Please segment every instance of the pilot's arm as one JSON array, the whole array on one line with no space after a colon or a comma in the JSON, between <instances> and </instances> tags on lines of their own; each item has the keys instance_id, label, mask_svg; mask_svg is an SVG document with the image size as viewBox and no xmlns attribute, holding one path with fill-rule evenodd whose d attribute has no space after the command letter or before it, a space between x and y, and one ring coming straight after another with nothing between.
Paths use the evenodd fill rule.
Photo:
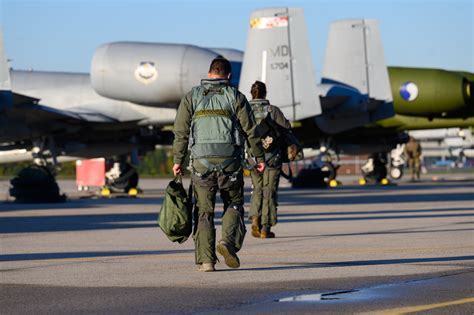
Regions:
<instances>
[{"instance_id":1,"label":"pilot's arm","mask_svg":"<svg viewBox=\"0 0 474 315\"><path fill-rule=\"evenodd\" d=\"M271 108L271 112L270 112L272 120L281 127L289 130L290 128L291 130L291 125L289 121L286 118L280 108L276 106L272 106Z\"/></svg>"},{"instance_id":2,"label":"pilot's arm","mask_svg":"<svg viewBox=\"0 0 474 315\"><path fill-rule=\"evenodd\" d=\"M179 105L176 116L173 129L174 135L175 135L173 145L173 158L174 162L173 171L175 175L182 172L182 165L184 161L187 154L188 148L188 143L190 131L190 127L192 118L192 94L188 92L182 99Z\"/></svg>"}]
</instances>

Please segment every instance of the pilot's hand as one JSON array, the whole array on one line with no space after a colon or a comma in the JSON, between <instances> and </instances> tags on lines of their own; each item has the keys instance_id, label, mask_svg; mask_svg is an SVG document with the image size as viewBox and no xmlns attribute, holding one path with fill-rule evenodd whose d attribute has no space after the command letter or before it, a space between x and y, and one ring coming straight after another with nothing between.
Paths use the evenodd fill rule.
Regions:
<instances>
[{"instance_id":1,"label":"pilot's hand","mask_svg":"<svg viewBox=\"0 0 474 315\"><path fill-rule=\"evenodd\" d=\"M261 162L262 163L258 163L255 167L255 169L256 169L258 173L263 173L265 169L265 163Z\"/></svg>"},{"instance_id":2,"label":"pilot's hand","mask_svg":"<svg viewBox=\"0 0 474 315\"><path fill-rule=\"evenodd\" d=\"M173 171L174 176L178 176L176 175L180 174L182 175L182 168L180 164L174 164L172 169Z\"/></svg>"}]
</instances>

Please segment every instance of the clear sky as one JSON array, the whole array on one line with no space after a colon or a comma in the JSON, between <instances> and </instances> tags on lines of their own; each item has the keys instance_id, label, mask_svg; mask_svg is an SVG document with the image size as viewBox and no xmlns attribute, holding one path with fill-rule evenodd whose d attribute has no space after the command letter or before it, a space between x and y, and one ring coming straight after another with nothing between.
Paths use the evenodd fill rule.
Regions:
<instances>
[{"instance_id":1,"label":"clear sky","mask_svg":"<svg viewBox=\"0 0 474 315\"><path fill-rule=\"evenodd\" d=\"M291 6L304 8L315 72L319 76L322 67L329 23L343 18L374 18L379 20L387 64L395 66L426 67L474 71L474 0L422 0L400 1L369 0L323 1L233 1L229 0L211 1L163 1L85 0L79 1L1 0L0 14L6 50L14 68L23 69L88 72L94 49L103 43L123 40L157 42L186 43L207 47L226 47L244 50L248 28L248 22L251 11L261 7Z\"/></svg>"}]
</instances>

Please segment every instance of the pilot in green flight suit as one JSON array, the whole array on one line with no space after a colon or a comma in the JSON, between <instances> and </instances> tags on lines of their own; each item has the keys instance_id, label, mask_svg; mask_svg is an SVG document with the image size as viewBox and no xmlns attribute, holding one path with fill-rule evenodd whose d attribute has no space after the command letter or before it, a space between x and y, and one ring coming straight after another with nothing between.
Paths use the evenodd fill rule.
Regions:
<instances>
[{"instance_id":1,"label":"pilot in green flight suit","mask_svg":"<svg viewBox=\"0 0 474 315\"><path fill-rule=\"evenodd\" d=\"M251 172L253 187L249 216L252 221L252 236L259 238L274 238L275 234L271 230L271 226L277 225L277 205L278 207L277 195L282 164L282 154L286 154L286 152L281 152L280 143L282 137L279 137L275 134L260 135L265 152L265 157L266 167L263 173ZM261 124L263 120L269 118L276 129L285 130L282 132L287 132L291 129L291 125L279 108L270 104L265 98L267 93L265 84L257 80L251 87L252 100L250 102L257 124Z\"/></svg>"},{"instance_id":2,"label":"pilot in green flight suit","mask_svg":"<svg viewBox=\"0 0 474 315\"><path fill-rule=\"evenodd\" d=\"M201 80L201 85L195 87L183 97L179 106L174 126L175 139L173 146L174 162L173 171L175 175L182 173L182 166L188 150L190 150L190 167L192 171L192 180L196 202L194 217L195 226L194 233L196 263L199 271L215 271L216 253L214 215L216 193L218 189L224 202L224 211L222 219L222 236L217 246L217 252L223 256L226 264L232 268L237 268L241 265L236 253L241 249L246 231L244 221L243 176L242 171L244 143L249 143L251 151L257 158L257 170L263 172L265 167L264 155L259 138L254 135L256 124L250 105L243 94L229 84L231 73L231 65L229 61L220 56L212 61L207 79Z\"/></svg>"},{"instance_id":3,"label":"pilot in green flight suit","mask_svg":"<svg viewBox=\"0 0 474 315\"><path fill-rule=\"evenodd\" d=\"M417 180L421 179L420 178L421 160L422 149L420 144L415 138L411 137L410 137L408 142L405 146L405 153L408 159L408 165L411 171L411 180L415 182L415 175Z\"/></svg>"}]
</instances>

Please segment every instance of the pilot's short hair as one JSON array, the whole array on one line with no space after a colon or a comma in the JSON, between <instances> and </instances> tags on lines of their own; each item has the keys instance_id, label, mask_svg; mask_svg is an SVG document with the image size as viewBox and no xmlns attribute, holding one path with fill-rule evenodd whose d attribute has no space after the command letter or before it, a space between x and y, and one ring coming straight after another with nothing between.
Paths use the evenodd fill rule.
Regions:
<instances>
[{"instance_id":1,"label":"pilot's short hair","mask_svg":"<svg viewBox=\"0 0 474 315\"><path fill-rule=\"evenodd\" d=\"M231 63L226 59L223 56L219 55L212 61L209 69L209 73L215 74L224 77L231 73L232 70Z\"/></svg>"}]
</instances>

